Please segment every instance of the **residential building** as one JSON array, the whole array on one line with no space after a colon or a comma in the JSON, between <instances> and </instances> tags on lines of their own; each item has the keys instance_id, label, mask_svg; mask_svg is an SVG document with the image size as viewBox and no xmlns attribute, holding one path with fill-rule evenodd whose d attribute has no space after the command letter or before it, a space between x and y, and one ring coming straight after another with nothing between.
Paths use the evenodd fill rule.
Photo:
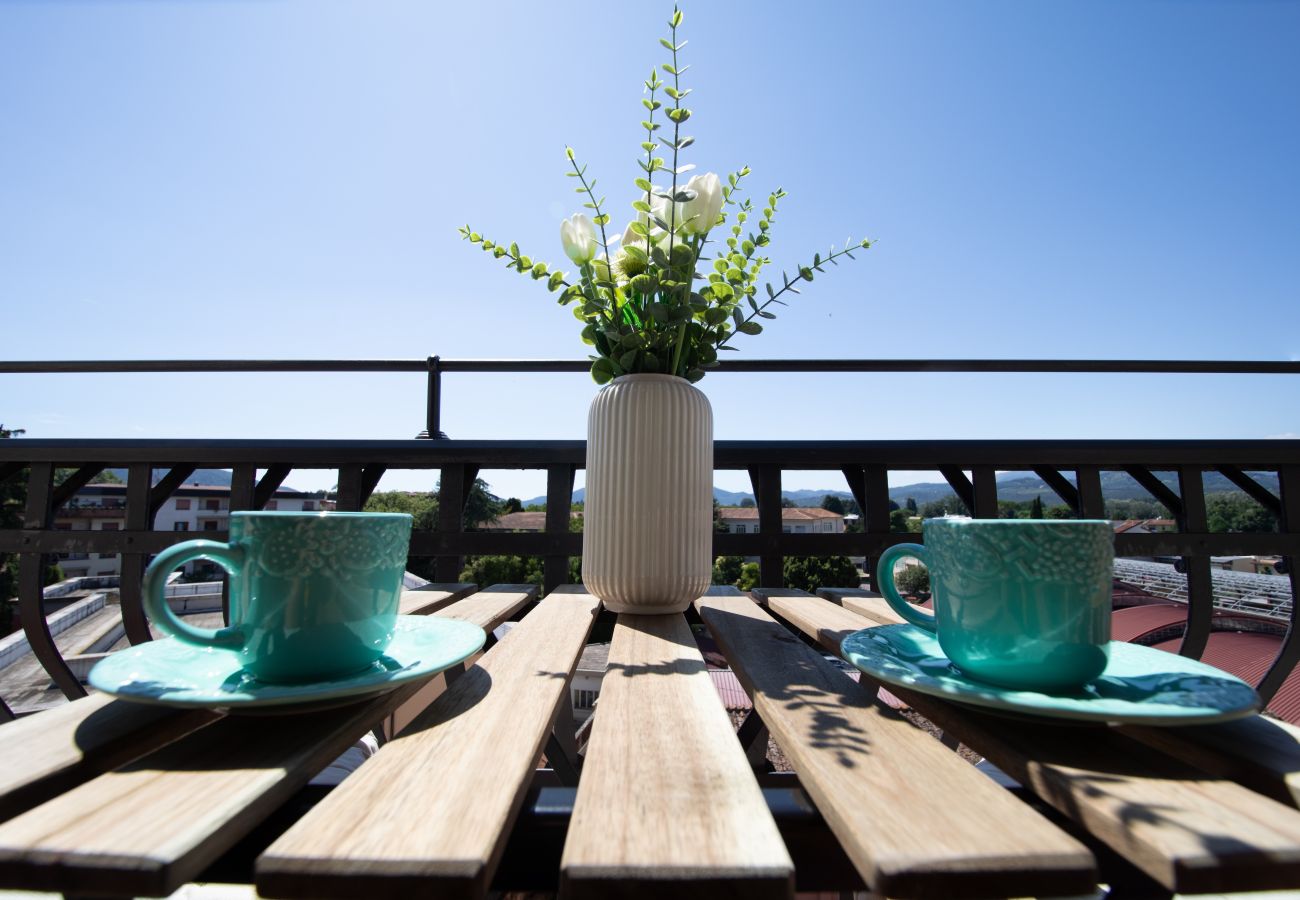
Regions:
<instances>
[{"instance_id":1,"label":"residential building","mask_svg":"<svg viewBox=\"0 0 1300 900\"><path fill-rule=\"evenodd\" d=\"M787 533L843 533L845 529L845 515L818 508L790 507L782 509L782 532ZM759 532L759 515L756 507L720 507L719 518L729 532L740 534Z\"/></svg>"},{"instance_id":2,"label":"residential building","mask_svg":"<svg viewBox=\"0 0 1300 900\"><path fill-rule=\"evenodd\" d=\"M155 517L153 529L160 531L199 532L219 532L227 530L230 510L230 489L226 486L187 484L179 487L164 503ZM55 531L118 531L126 529L126 484L90 484L82 489L58 512L54 522ZM58 562L66 577L115 575L120 573L120 557L115 554L75 553L59 555ZM265 510L310 511L322 508L321 501L308 494L287 488L280 488L267 503ZM191 563L187 570L206 564Z\"/></svg>"}]
</instances>

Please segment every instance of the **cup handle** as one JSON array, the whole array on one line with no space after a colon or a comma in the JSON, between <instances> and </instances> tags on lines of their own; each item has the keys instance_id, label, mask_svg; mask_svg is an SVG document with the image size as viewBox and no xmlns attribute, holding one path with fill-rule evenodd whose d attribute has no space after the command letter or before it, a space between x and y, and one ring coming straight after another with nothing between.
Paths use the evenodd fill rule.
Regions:
<instances>
[{"instance_id":1,"label":"cup handle","mask_svg":"<svg viewBox=\"0 0 1300 900\"><path fill-rule=\"evenodd\" d=\"M166 577L177 568L195 559L206 559L218 564L233 576L237 575L244 562L245 551L242 547L205 540L193 540L174 545L158 554L146 570L143 582L143 600L145 609L151 621L161 630L184 642L200 646L213 646L236 649L244 644L244 631L238 624L217 629L198 628L185 622L174 613L165 600Z\"/></svg>"},{"instance_id":2,"label":"cup handle","mask_svg":"<svg viewBox=\"0 0 1300 900\"><path fill-rule=\"evenodd\" d=\"M926 564L925 548L921 544L901 543L889 547L882 552L877 565L878 583L879 591L893 610L909 623L931 632L936 632L937 628L934 615L920 610L902 598L893 582L893 570L898 559L904 557L912 557Z\"/></svg>"}]
</instances>

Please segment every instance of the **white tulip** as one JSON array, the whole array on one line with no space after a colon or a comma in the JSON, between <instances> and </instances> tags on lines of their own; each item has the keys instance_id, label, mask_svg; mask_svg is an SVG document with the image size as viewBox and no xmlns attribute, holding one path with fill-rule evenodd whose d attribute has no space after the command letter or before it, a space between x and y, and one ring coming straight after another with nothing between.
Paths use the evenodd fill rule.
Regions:
<instances>
[{"instance_id":1,"label":"white tulip","mask_svg":"<svg viewBox=\"0 0 1300 900\"><path fill-rule=\"evenodd\" d=\"M596 254L597 244L597 235L592 221L585 215L579 213L561 222L561 239L565 253L577 265L582 266L592 261Z\"/></svg>"},{"instance_id":2,"label":"white tulip","mask_svg":"<svg viewBox=\"0 0 1300 900\"><path fill-rule=\"evenodd\" d=\"M712 229L716 223L724 202L720 177L715 173L692 176L683 189L696 193L694 199L677 204L677 215L683 233L702 235Z\"/></svg>"}]
</instances>

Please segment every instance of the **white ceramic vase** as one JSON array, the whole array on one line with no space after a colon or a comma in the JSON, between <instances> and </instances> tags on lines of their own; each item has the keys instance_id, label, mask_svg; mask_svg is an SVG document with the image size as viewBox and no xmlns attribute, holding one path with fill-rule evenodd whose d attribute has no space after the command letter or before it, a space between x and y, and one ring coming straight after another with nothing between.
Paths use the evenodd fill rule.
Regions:
<instances>
[{"instance_id":1,"label":"white ceramic vase","mask_svg":"<svg viewBox=\"0 0 1300 900\"><path fill-rule=\"evenodd\" d=\"M582 570L583 584L611 610L622 613L659 614L681 612L709 588L712 569L712 525L713 427L711 407L705 395L681 377L658 374L636 374L616 378L595 396L589 411Z\"/></svg>"}]
</instances>

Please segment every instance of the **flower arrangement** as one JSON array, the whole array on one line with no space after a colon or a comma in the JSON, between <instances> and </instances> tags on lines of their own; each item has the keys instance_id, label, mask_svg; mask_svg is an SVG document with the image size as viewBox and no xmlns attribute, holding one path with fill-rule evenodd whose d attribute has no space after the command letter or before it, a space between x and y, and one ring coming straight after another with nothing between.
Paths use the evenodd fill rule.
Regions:
<instances>
[{"instance_id":1,"label":"flower arrangement","mask_svg":"<svg viewBox=\"0 0 1300 900\"><path fill-rule=\"evenodd\" d=\"M665 373L696 381L718 363L719 351L737 349L729 343L737 334L756 335L762 332L761 320L775 319L772 305L785 305L784 294L798 294L797 284L825 271L824 265L871 246L870 240L846 241L844 247L797 266L793 276L783 273L778 287L767 281L760 295L760 273L771 263L765 253L779 201L788 195L777 187L758 214L756 231L744 229L754 213L752 200L736 198L750 170L745 166L723 179L713 172L682 178L696 166L679 163L679 153L695 141L681 132L692 112L681 104L692 91L681 87L680 53L685 43L676 41L683 14L676 6L669 22L670 37L659 41L672 56L661 68L673 81L669 87L654 68L645 83L644 159L637 161L643 174L634 181L639 193L631 205L637 214L620 235L607 232L611 218L572 148L565 148L568 161L591 216L579 212L561 223L561 240L565 253L580 270L576 279L522 254L516 243L493 242L465 224L459 234L516 271L546 284L584 325L581 338L595 349L590 374L601 385L622 374ZM663 114L672 128L672 138L664 143L655 114L665 107L660 92L672 103ZM732 222L721 245L710 237L728 224ZM655 153L664 145L671 151L671 163Z\"/></svg>"}]
</instances>

